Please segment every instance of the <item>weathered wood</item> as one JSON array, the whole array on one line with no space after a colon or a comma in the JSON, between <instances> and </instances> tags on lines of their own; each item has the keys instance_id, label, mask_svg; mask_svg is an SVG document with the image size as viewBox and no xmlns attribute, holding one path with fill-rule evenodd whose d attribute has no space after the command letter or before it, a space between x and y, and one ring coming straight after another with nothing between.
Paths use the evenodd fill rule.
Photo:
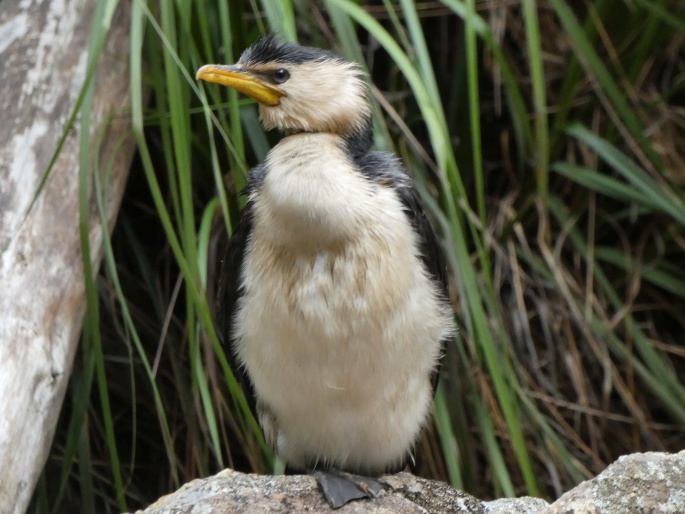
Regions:
<instances>
[{"instance_id":1,"label":"weathered wood","mask_svg":"<svg viewBox=\"0 0 685 514\"><path fill-rule=\"evenodd\" d=\"M78 192L79 124L72 130L56 163L33 207L28 211L85 79L88 42L96 2L85 0L40 1L24 0L0 2L0 247L0 513L24 513L47 457L78 343L85 307L85 293L79 236ZM107 173L107 208L110 230L122 196L134 146L128 121L129 91L128 59L130 10L127 2L120 2L96 77L90 139L95 158L103 164L116 155L115 164ZM94 270L100 262L103 231L92 205L89 230ZM96 148L96 135L104 133L101 144Z\"/></svg>"}]
</instances>

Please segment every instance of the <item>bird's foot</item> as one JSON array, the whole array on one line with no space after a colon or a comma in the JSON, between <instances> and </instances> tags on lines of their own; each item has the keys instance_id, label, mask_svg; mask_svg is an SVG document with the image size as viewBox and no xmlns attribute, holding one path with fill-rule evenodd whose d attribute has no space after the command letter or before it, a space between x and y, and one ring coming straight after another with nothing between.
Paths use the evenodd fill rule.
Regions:
<instances>
[{"instance_id":1,"label":"bird's foot","mask_svg":"<svg viewBox=\"0 0 685 514\"><path fill-rule=\"evenodd\" d=\"M317 481L323 493L324 497L333 509L339 508L352 500L363 498L375 498L384 489L384 485L371 478L356 475L335 469L324 470L326 471L317 470L310 473Z\"/></svg>"}]
</instances>

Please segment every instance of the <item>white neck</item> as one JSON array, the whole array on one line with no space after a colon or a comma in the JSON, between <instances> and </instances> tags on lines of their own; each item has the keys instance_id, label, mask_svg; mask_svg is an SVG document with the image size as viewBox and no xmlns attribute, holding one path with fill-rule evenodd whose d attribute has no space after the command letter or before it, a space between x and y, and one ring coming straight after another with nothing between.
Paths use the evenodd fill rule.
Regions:
<instances>
[{"instance_id":1,"label":"white neck","mask_svg":"<svg viewBox=\"0 0 685 514\"><path fill-rule=\"evenodd\" d=\"M266 172L263 185L257 193L260 197L256 212L257 223L260 229L266 231L273 242L301 247L328 245L337 245L355 237L364 219L369 216L367 204L372 187L354 168L354 164L344 152L342 138L332 134L308 134L302 133L285 138L269 152L266 161Z\"/></svg>"}]
</instances>

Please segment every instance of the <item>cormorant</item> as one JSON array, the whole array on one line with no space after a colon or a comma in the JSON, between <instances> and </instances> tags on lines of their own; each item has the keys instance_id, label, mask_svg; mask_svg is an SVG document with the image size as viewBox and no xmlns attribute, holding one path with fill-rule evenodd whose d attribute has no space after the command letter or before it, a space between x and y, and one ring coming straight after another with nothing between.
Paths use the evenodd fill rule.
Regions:
<instances>
[{"instance_id":1,"label":"cormorant","mask_svg":"<svg viewBox=\"0 0 685 514\"><path fill-rule=\"evenodd\" d=\"M263 127L280 131L286 136L269 152L264 163L251 170L246 191L248 201L230 239L222 267L218 316L223 319L223 334L253 387L258 418L268 443L291 468L313 472L331 506L337 507L352 499L379 494L382 486L370 477L402 469L429 415L444 342L454 334L453 313L448 299L445 260L412 181L395 155L371 150L373 138L367 77L358 65L325 50L286 43L269 34L246 50L235 65L205 65L197 71L197 79L223 84L257 100Z\"/></svg>"}]
</instances>

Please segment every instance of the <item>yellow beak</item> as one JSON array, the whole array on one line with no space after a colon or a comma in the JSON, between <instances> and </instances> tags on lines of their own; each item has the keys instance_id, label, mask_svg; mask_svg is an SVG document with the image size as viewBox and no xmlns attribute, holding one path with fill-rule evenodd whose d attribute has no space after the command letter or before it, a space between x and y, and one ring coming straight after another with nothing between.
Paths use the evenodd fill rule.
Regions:
<instances>
[{"instance_id":1,"label":"yellow beak","mask_svg":"<svg viewBox=\"0 0 685 514\"><path fill-rule=\"evenodd\" d=\"M240 66L232 65L217 65L210 64L202 66L197 72L196 78L230 87L254 99L261 104L272 107L280 104L280 98L288 95L282 89L267 83L244 71Z\"/></svg>"}]
</instances>

